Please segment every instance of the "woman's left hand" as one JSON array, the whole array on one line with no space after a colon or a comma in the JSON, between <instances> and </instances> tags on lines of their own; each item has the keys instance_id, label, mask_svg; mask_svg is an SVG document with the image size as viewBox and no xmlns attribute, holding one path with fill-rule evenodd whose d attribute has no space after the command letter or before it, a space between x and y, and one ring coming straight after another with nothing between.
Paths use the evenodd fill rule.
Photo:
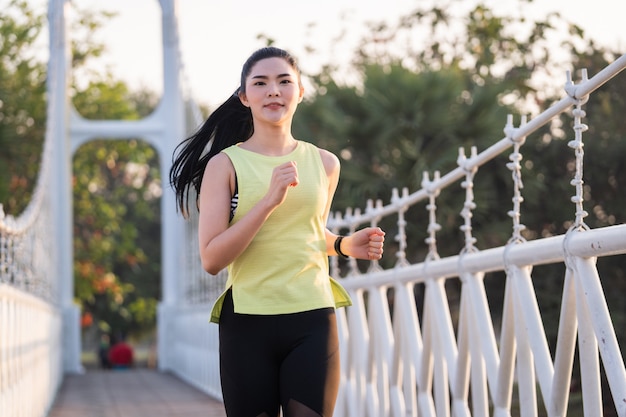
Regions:
<instances>
[{"instance_id":1,"label":"woman's left hand","mask_svg":"<svg viewBox=\"0 0 626 417\"><path fill-rule=\"evenodd\" d=\"M385 232L378 227L368 227L355 232L351 235L346 237L342 240L342 252L355 258L370 260L378 260L382 258L383 252L383 247Z\"/></svg>"}]
</instances>

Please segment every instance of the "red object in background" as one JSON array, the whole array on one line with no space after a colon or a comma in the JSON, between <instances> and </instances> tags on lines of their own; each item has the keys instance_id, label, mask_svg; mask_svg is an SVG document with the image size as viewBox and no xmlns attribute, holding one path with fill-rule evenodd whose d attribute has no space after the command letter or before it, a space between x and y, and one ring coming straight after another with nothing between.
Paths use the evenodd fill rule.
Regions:
<instances>
[{"instance_id":1,"label":"red object in background","mask_svg":"<svg viewBox=\"0 0 626 417\"><path fill-rule=\"evenodd\" d=\"M83 328L91 326L93 323L93 317L91 313L87 312L86 312L82 315L81 320L81 327L83 327Z\"/></svg>"},{"instance_id":2,"label":"red object in background","mask_svg":"<svg viewBox=\"0 0 626 417\"><path fill-rule=\"evenodd\" d=\"M133 351L132 347L128 344L124 342L119 342L111 347L109 351L109 360L112 367L128 367L132 365L133 361Z\"/></svg>"}]
</instances>

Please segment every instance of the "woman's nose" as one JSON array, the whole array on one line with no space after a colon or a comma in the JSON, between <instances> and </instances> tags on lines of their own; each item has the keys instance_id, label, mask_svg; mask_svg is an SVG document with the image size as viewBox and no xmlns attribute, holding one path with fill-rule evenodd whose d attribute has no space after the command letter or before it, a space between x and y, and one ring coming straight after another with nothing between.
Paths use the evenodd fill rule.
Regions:
<instances>
[{"instance_id":1,"label":"woman's nose","mask_svg":"<svg viewBox=\"0 0 626 417\"><path fill-rule=\"evenodd\" d=\"M270 84L268 87L268 96L277 96L279 95L279 91L278 86L274 84Z\"/></svg>"}]
</instances>

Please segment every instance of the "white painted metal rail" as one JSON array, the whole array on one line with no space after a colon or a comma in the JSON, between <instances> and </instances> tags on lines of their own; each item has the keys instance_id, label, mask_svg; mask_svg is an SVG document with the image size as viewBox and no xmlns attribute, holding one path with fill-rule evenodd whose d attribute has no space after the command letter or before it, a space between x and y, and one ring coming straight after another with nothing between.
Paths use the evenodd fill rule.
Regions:
<instances>
[{"instance_id":1,"label":"white painted metal rail","mask_svg":"<svg viewBox=\"0 0 626 417\"><path fill-rule=\"evenodd\" d=\"M626 54L595 76L576 85L567 76L566 97L531 121L514 129L510 117L505 128L506 137L481 153L473 149L468 159L461 149L457 168L441 177L436 173L432 182L426 174L421 189L411 194L395 190L390 205L368 203L365 211L350 210L344 215L337 213L330 221L330 227L337 232L380 223L384 217L395 216L398 224L398 259L395 268L384 270L374 261L364 274L352 261L343 284L352 295L354 306L339 312L343 361L341 394L336 415L356 417L455 416L563 416L567 415L577 340L583 398L581 411L588 417L604 415L600 375L603 366L618 416L626 416L626 371L596 265L597 257L626 254L626 224L591 230L585 225L582 192L582 134L587 128L581 121L587 96L626 67ZM575 219L571 228L565 235L529 241L522 239L520 218L519 147L528 135L573 106L575 139L568 144L576 154L577 170L574 179L564 179L576 187L576 194L570 201L575 204ZM513 235L506 246L479 251L472 236L473 176L482 165L511 147L515 148L506 167L514 173ZM435 244L435 233L441 227L436 223L435 196L459 182L467 194L462 212L465 246L459 255L439 259ZM565 271L556 349L552 358L533 285L532 266L562 262ZM405 258L407 239L404 212L412 205L429 199L429 254L423 262L411 265ZM504 304L499 328L495 327L484 283L485 274L503 270L506 276ZM447 280L460 280L460 302L455 326L446 286ZM414 289L419 285L424 288L423 303L418 307ZM333 260L334 274L339 274L338 262Z\"/></svg>"},{"instance_id":2,"label":"white painted metal rail","mask_svg":"<svg viewBox=\"0 0 626 417\"><path fill-rule=\"evenodd\" d=\"M4 283L0 284L0 415L8 417L18 416L31 417L42 417L46 415L53 401L63 376L61 347L62 321L59 309L39 297Z\"/></svg>"},{"instance_id":3,"label":"white painted metal rail","mask_svg":"<svg viewBox=\"0 0 626 417\"><path fill-rule=\"evenodd\" d=\"M42 417L46 415L63 378L62 341L62 311L59 304L59 282L56 272L56 247L53 239L50 182L53 175L51 160L54 156L51 140L45 140L40 171L31 201L20 217L6 216L0 203L0 417ZM47 132L54 131L55 121L48 120Z\"/></svg>"}]
</instances>

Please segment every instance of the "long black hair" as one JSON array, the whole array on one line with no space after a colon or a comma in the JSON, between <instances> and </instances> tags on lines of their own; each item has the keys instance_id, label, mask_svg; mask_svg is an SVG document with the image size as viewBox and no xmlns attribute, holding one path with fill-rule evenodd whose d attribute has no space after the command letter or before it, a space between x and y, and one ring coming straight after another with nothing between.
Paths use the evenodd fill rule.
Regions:
<instances>
[{"instance_id":1,"label":"long black hair","mask_svg":"<svg viewBox=\"0 0 626 417\"><path fill-rule=\"evenodd\" d=\"M208 162L212 157L231 145L244 141L251 137L254 131L251 110L242 104L239 96L240 92L245 94L246 80L255 64L261 60L276 57L285 59L293 68L297 72L299 82L300 72L295 58L286 51L275 47L265 47L254 52L244 64L242 69L239 88L221 105L215 110L211 114L195 133L181 142L174 151L173 162L169 175L170 184L175 191L178 208L186 218L189 213L189 192L192 185L196 193L196 203L205 169Z\"/></svg>"}]
</instances>

